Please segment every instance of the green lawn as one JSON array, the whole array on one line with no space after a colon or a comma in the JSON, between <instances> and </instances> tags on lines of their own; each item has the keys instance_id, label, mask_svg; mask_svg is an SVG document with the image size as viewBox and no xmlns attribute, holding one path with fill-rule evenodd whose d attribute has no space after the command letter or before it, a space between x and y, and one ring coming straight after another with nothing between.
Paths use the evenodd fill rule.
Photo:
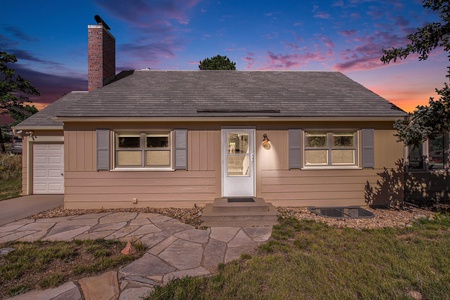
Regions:
<instances>
[{"instance_id":1,"label":"green lawn","mask_svg":"<svg viewBox=\"0 0 450 300\"><path fill-rule=\"evenodd\" d=\"M9 180L0 180L0 201L3 200L13 198L20 196L22 187L21 184L21 179L11 179Z\"/></svg>"},{"instance_id":2,"label":"green lawn","mask_svg":"<svg viewBox=\"0 0 450 300\"><path fill-rule=\"evenodd\" d=\"M450 216L441 216L435 220L420 220L412 228L367 230L339 229L311 221L299 221L292 219L282 220L280 226L275 226L272 240L260 247L257 256L243 255L241 260L220 266L218 274L207 278L185 278L173 281L163 287L158 287L147 299L412 299L407 293L420 292L424 299L450 299Z\"/></svg>"},{"instance_id":3,"label":"green lawn","mask_svg":"<svg viewBox=\"0 0 450 300\"><path fill-rule=\"evenodd\" d=\"M17 249L5 255L0 257L0 300L36 289L45 289L58 286L66 282L116 269L129 263L142 256L145 252L145 246L140 243L134 243L137 253L129 255L123 255L119 252L125 247L125 242L98 239L97 240L62 242L36 242L32 243L20 242L15 242L0 244L0 248L12 248Z\"/></svg>"}]
</instances>

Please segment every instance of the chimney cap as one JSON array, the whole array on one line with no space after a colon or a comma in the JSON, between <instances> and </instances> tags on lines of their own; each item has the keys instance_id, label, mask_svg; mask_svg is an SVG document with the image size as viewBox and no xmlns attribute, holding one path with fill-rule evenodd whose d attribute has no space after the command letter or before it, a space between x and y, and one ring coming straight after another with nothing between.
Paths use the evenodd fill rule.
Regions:
<instances>
[{"instance_id":1,"label":"chimney cap","mask_svg":"<svg viewBox=\"0 0 450 300\"><path fill-rule=\"evenodd\" d=\"M111 29L107 24L99 15L95 15L94 18L97 23L98 24L102 24L105 28L105 29L109 30Z\"/></svg>"}]
</instances>

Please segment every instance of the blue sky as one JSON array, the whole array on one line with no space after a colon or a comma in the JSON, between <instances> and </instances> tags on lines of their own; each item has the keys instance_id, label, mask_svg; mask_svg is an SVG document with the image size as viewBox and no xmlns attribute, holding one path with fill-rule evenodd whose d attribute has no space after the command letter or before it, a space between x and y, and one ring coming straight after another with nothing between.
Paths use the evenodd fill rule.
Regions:
<instances>
[{"instance_id":1,"label":"blue sky","mask_svg":"<svg viewBox=\"0 0 450 300\"><path fill-rule=\"evenodd\" d=\"M32 82L41 92L41 96L33 99L38 107L52 102L70 90L87 90L87 26L95 23L93 16L99 14L108 24L117 42L117 70L148 68L162 70L198 70L198 61L218 54L225 55L235 62L238 70L321 70L340 71L407 111L418 105L427 103L430 96L434 96L434 89L444 85L448 62L445 52L438 48L426 62L419 62L414 55L407 60L388 65L381 64L382 49L400 46L407 43L406 35L427 23L438 20L437 15L424 9L420 1L410 0L383 1L358 0L304 1L259 1L145 0L64 0L48 0L42 1L23 0L7 2L0 12L0 50L16 54L19 60L16 66L17 71Z\"/></svg>"}]
</instances>

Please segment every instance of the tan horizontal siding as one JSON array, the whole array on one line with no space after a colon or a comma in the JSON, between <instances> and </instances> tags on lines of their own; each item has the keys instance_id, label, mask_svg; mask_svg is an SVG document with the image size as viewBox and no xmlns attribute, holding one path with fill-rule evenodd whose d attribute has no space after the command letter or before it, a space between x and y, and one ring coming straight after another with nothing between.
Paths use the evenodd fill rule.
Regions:
<instances>
[{"instance_id":1,"label":"tan horizontal siding","mask_svg":"<svg viewBox=\"0 0 450 300\"><path fill-rule=\"evenodd\" d=\"M261 187L260 196L278 206L336 206L359 205L365 205L364 191L367 181L373 186L379 178L377 173L383 170L364 169L362 170L279 170L275 171L271 170L261 172Z\"/></svg>"},{"instance_id":2,"label":"tan horizontal siding","mask_svg":"<svg viewBox=\"0 0 450 300\"><path fill-rule=\"evenodd\" d=\"M202 178L204 177L195 178L197 177L190 177L188 181L185 177L174 177L169 180L160 178L153 178L149 179L145 178L122 178L118 179L110 178L98 178L94 180L90 179L82 178L72 178L66 183L65 187L104 187L127 186L132 186L136 187L141 186L150 186L154 187L161 186L181 186L202 185L215 186L215 177Z\"/></svg>"},{"instance_id":3,"label":"tan horizontal siding","mask_svg":"<svg viewBox=\"0 0 450 300\"><path fill-rule=\"evenodd\" d=\"M164 172L112 172L67 172L65 183L65 207L70 209L79 208L107 208L130 207L191 207L195 204L202 205L212 201L216 196L216 184L215 171L186 171ZM139 199L137 204L132 204L133 198Z\"/></svg>"}]
</instances>

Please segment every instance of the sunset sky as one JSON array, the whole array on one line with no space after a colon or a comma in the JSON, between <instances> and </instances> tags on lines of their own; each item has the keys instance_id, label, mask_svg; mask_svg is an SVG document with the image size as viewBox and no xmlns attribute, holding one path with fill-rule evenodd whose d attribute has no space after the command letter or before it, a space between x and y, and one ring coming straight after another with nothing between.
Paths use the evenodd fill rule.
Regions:
<instances>
[{"instance_id":1,"label":"sunset sky","mask_svg":"<svg viewBox=\"0 0 450 300\"><path fill-rule=\"evenodd\" d=\"M18 73L32 82L41 92L41 97L32 99L39 108L54 101L64 94L73 90L87 90L87 25L96 24L93 17L98 13L111 28L111 32L117 39L117 70L149 68L159 70L197 70L199 60L219 54L228 56L236 65L238 70L315 70L340 71L405 110L412 111L418 104L427 104L430 96L435 96L434 89L442 87L446 79L448 60L442 49L435 50L429 60L420 62L413 55L405 61L383 65L380 60L383 48L398 47L407 43L406 35L427 23L439 20L437 15L423 8L421 1L410 0L382 1L358 0L306 1L224 0L220 1L182 0L48 0L42 1L22 0L5 3L0 12L0 50L15 54L19 61L15 67Z\"/></svg>"}]
</instances>

